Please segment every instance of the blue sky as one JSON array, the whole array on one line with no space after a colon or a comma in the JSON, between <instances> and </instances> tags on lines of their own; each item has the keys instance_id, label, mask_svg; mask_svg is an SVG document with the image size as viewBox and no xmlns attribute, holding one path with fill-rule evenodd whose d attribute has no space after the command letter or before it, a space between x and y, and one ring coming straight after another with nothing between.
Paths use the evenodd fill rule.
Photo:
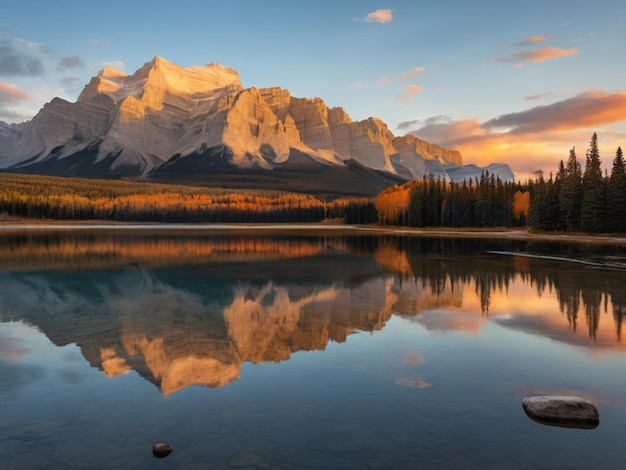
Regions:
<instances>
[{"instance_id":1,"label":"blue sky","mask_svg":"<svg viewBox=\"0 0 626 470\"><path fill-rule=\"evenodd\" d=\"M86 82L107 64L130 74L157 55L185 67L217 62L237 70L245 87L281 86L297 97L321 97L330 106L342 106L355 121L374 116L381 118L397 136L411 132L427 140L461 150L466 163L508 162L519 175L539 169L555 172L559 159L565 159L574 145L582 162L592 133L597 130L603 162L609 168L618 144L626 148L626 3L622 0L530 0L526 2L426 0L369 1L365 0L301 1L297 0L147 1L4 1L0 18L0 121L18 122L32 118L44 103L56 96L75 101Z\"/></svg>"}]
</instances>

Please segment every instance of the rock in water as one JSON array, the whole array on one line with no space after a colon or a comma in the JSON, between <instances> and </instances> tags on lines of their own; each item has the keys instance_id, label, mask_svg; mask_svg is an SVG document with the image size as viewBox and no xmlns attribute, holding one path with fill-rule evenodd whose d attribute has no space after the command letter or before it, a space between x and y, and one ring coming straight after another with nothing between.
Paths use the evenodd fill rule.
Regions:
<instances>
[{"instance_id":1,"label":"rock in water","mask_svg":"<svg viewBox=\"0 0 626 470\"><path fill-rule=\"evenodd\" d=\"M596 405L589 401L580 397L564 396L535 396L525 398L522 403L523 409L530 418L539 423L547 425L571 428L586 429L595 429L599 424L599 413Z\"/></svg>"},{"instance_id":2,"label":"rock in water","mask_svg":"<svg viewBox=\"0 0 626 470\"><path fill-rule=\"evenodd\" d=\"M158 443L153 445L152 449L153 453L154 456L158 458L162 458L166 457L171 453L173 449L171 445L164 443Z\"/></svg>"}]
</instances>

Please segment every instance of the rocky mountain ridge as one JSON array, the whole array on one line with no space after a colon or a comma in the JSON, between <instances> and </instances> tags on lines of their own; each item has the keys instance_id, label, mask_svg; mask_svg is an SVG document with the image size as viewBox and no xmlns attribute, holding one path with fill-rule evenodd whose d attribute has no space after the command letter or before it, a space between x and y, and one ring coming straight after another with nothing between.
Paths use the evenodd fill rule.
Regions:
<instances>
[{"instance_id":1,"label":"rocky mountain ridge","mask_svg":"<svg viewBox=\"0 0 626 470\"><path fill-rule=\"evenodd\" d=\"M347 184L346 191L350 192L350 183L362 179L361 193L371 186L372 193L400 181L420 178L430 173L451 180L462 180L464 172L460 153L422 140L412 135L395 137L382 120L372 117L355 123L341 107L329 108L321 98L294 98L288 90L278 88L244 88L236 71L216 63L200 67L183 68L158 56L131 75L107 66L88 83L74 104L57 97L44 106L30 122L9 125L0 121L0 169L7 171L75 176L129 176L178 181L205 179L216 183L226 175L263 176L270 186L277 169L295 179L310 171L321 180L337 179L337 187ZM499 165L494 170L504 179L511 180L514 176L507 165Z\"/></svg>"}]
</instances>

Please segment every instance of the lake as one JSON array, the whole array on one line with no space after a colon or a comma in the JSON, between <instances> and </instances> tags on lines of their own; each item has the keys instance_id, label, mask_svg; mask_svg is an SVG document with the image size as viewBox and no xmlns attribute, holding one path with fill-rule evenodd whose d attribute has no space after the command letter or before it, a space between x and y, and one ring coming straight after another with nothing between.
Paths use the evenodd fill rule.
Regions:
<instances>
[{"instance_id":1,"label":"lake","mask_svg":"<svg viewBox=\"0 0 626 470\"><path fill-rule=\"evenodd\" d=\"M537 241L397 235L336 228L131 227L121 228L59 226L0 229L0 467L11 469L218 469L241 468L296 469L551 469L555 468L612 469L625 467L626 411L626 247ZM574 395L594 401L600 411L600 425L593 431L540 425L526 417L520 402L532 395ZM163 460L152 456L153 443L170 443L175 450Z\"/></svg>"}]
</instances>

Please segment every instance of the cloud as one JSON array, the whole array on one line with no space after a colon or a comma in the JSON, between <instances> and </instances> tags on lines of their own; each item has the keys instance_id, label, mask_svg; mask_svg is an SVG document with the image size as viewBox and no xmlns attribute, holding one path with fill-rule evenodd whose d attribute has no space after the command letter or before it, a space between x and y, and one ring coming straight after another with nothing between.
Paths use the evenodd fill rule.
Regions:
<instances>
[{"instance_id":1,"label":"cloud","mask_svg":"<svg viewBox=\"0 0 626 470\"><path fill-rule=\"evenodd\" d=\"M65 57L60 59L58 67L61 69L83 67L85 64L82 58L78 56L72 56L70 57Z\"/></svg>"},{"instance_id":2,"label":"cloud","mask_svg":"<svg viewBox=\"0 0 626 470\"><path fill-rule=\"evenodd\" d=\"M423 87L414 84L410 84L405 87L405 91L408 93L416 94L424 92L423 91Z\"/></svg>"},{"instance_id":3,"label":"cloud","mask_svg":"<svg viewBox=\"0 0 626 470\"><path fill-rule=\"evenodd\" d=\"M351 83L350 85L353 87L361 87L363 86L363 82L362 82L358 80L356 81Z\"/></svg>"},{"instance_id":4,"label":"cloud","mask_svg":"<svg viewBox=\"0 0 626 470\"><path fill-rule=\"evenodd\" d=\"M425 72L425 68L423 67L414 67L413 69L407 72L404 72L395 78L400 81L419 75L421 73Z\"/></svg>"},{"instance_id":5,"label":"cloud","mask_svg":"<svg viewBox=\"0 0 626 470\"><path fill-rule=\"evenodd\" d=\"M417 119L406 121L401 122L397 125L397 129L404 129L412 127L419 124L423 126L447 123L451 122L452 120L449 116L443 115L436 115L423 119Z\"/></svg>"},{"instance_id":6,"label":"cloud","mask_svg":"<svg viewBox=\"0 0 626 470\"><path fill-rule=\"evenodd\" d=\"M548 92L540 93L542 94L530 95L523 98L526 100L536 100L544 98L553 95L553 92L549 91Z\"/></svg>"},{"instance_id":7,"label":"cloud","mask_svg":"<svg viewBox=\"0 0 626 470\"><path fill-rule=\"evenodd\" d=\"M444 116L435 116L425 119L402 122L398 127L404 129L414 128L409 133L428 141L459 150L465 160L482 165L495 162L508 162L518 176L523 172L531 172L541 168L547 171L556 171L560 159L567 158L568 151L574 145L578 148L586 148L592 133L596 130L601 138L601 154L607 154L606 163L611 160L618 145L624 146L625 133L605 131L601 127L626 121L626 93L608 93L598 90L591 90L573 97L547 105L533 107L523 111L502 115L481 123L477 118L451 120Z\"/></svg>"},{"instance_id":8,"label":"cloud","mask_svg":"<svg viewBox=\"0 0 626 470\"><path fill-rule=\"evenodd\" d=\"M391 9L380 9L373 12L367 14L363 21L368 22L388 23L392 22L393 18L393 14Z\"/></svg>"},{"instance_id":9,"label":"cloud","mask_svg":"<svg viewBox=\"0 0 626 470\"><path fill-rule=\"evenodd\" d=\"M515 43L513 44L520 46L545 42L548 39L543 35L536 35L534 36L530 36L526 38Z\"/></svg>"},{"instance_id":10,"label":"cloud","mask_svg":"<svg viewBox=\"0 0 626 470\"><path fill-rule=\"evenodd\" d=\"M482 128L479 122L476 118L468 118L466 119L443 122L432 119L426 120L420 128L410 133L428 141L448 147L455 147L463 143L474 140L478 137L482 137L488 134L486 129Z\"/></svg>"},{"instance_id":11,"label":"cloud","mask_svg":"<svg viewBox=\"0 0 626 470\"><path fill-rule=\"evenodd\" d=\"M23 122L28 120L32 118L33 114L34 113L19 112L9 109L3 109L0 104L0 121L3 121L7 123L14 123Z\"/></svg>"},{"instance_id":12,"label":"cloud","mask_svg":"<svg viewBox=\"0 0 626 470\"><path fill-rule=\"evenodd\" d=\"M33 44L29 45L20 40L5 38L0 41L0 76L42 76L44 72L44 66L39 58L31 54L29 49L36 49L40 51L45 51L44 46ZM22 51L20 46L26 44L27 53Z\"/></svg>"},{"instance_id":13,"label":"cloud","mask_svg":"<svg viewBox=\"0 0 626 470\"><path fill-rule=\"evenodd\" d=\"M626 120L626 92L609 94L598 90L591 90L574 97L545 106L538 106L525 111L503 115L488 121L482 126L488 129L509 128L509 133L518 135L551 130L558 130L595 127Z\"/></svg>"},{"instance_id":14,"label":"cloud","mask_svg":"<svg viewBox=\"0 0 626 470\"><path fill-rule=\"evenodd\" d=\"M25 91L7 83L0 83L0 105L12 104L28 100L31 98Z\"/></svg>"},{"instance_id":15,"label":"cloud","mask_svg":"<svg viewBox=\"0 0 626 470\"><path fill-rule=\"evenodd\" d=\"M114 60L116 61L111 61L103 62L102 65L105 66L109 66L122 71L125 69L125 64L123 61L119 60Z\"/></svg>"},{"instance_id":16,"label":"cloud","mask_svg":"<svg viewBox=\"0 0 626 470\"><path fill-rule=\"evenodd\" d=\"M565 57L577 54L580 52L579 48L575 47L568 49L562 49L555 47L548 47L527 51L515 53L507 57L493 59L497 62L503 63L512 62L518 64L526 62L535 63L541 63L545 61L561 57Z\"/></svg>"},{"instance_id":17,"label":"cloud","mask_svg":"<svg viewBox=\"0 0 626 470\"><path fill-rule=\"evenodd\" d=\"M419 119L415 119L415 120L404 121L399 123L397 126L397 129L401 130L413 127L423 122Z\"/></svg>"},{"instance_id":18,"label":"cloud","mask_svg":"<svg viewBox=\"0 0 626 470\"><path fill-rule=\"evenodd\" d=\"M390 82L390 78L387 76L383 76L378 79L376 83L380 85L386 84Z\"/></svg>"}]
</instances>

